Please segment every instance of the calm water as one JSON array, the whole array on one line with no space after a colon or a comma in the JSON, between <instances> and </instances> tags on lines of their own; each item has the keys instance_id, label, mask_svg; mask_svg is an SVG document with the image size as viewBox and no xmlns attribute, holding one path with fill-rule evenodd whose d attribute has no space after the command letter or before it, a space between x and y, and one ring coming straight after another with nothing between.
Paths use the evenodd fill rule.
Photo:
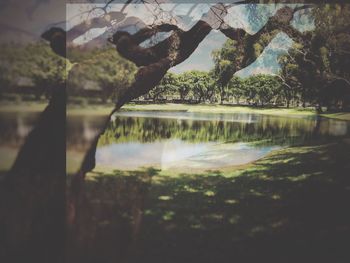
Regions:
<instances>
[{"instance_id":1,"label":"calm water","mask_svg":"<svg viewBox=\"0 0 350 263\"><path fill-rule=\"evenodd\" d=\"M331 140L337 137L347 136L350 132L349 123L342 121L338 121L320 118L300 117L277 117L264 115L243 113L227 114L215 114L180 112L136 111L132 112L121 112L114 115L108 129L99 142L96 158L98 166L128 170L151 166L167 169L179 168L184 169L212 169L245 164L263 157L272 151L288 145L304 144L317 140Z\"/></svg>"},{"instance_id":2,"label":"calm water","mask_svg":"<svg viewBox=\"0 0 350 263\"><path fill-rule=\"evenodd\" d=\"M316 140L329 141L350 135L350 122L320 118L306 117L279 117L246 113L224 114L193 113L176 111L166 112L135 111L131 112L125 111L114 115L105 134L100 139L96 157L97 165L114 169L129 170L150 166L166 169L176 168L207 169L245 164L258 159L275 150L289 145L306 144ZM0 162L1 170L8 169L13 161L19 148L37 120L38 114L29 113L25 114L12 113L0 114L0 151L4 157ZM103 118L87 116L70 116L67 120L67 166L79 167L80 162L94 137L99 131L103 124Z\"/></svg>"}]
</instances>

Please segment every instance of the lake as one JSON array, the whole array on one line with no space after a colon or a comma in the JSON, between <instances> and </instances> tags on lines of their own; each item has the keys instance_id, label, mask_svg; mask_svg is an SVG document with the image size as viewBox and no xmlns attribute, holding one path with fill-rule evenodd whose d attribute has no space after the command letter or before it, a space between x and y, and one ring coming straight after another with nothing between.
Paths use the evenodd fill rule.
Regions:
<instances>
[{"instance_id":1,"label":"lake","mask_svg":"<svg viewBox=\"0 0 350 263\"><path fill-rule=\"evenodd\" d=\"M283 117L244 113L223 114L197 113L174 111L165 112L155 111L125 111L114 114L107 130L100 140L96 155L97 167L113 169L129 170L152 166L165 170L169 169L186 170L216 169L247 164L263 157L275 150L288 146L312 143L314 141L325 141L348 135L350 131L348 122L315 117Z\"/></svg>"},{"instance_id":2,"label":"lake","mask_svg":"<svg viewBox=\"0 0 350 263\"><path fill-rule=\"evenodd\" d=\"M97 167L120 170L132 170L150 166L165 169L209 169L215 169L246 164L261 158L273 151L291 145L302 145L320 141L325 142L348 136L350 132L350 122L316 117L303 117L299 116L285 117L245 113L218 114L214 113L196 113L176 111L122 111L113 115L107 130L100 139L96 155ZM7 170L12 164L18 150L35 123L39 115L34 113L1 113L0 118L0 150L5 157L0 162L1 170ZM79 166L85 152L103 124L103 117L82 115L80 116L68 116L67 121L67 167L72 167L71 171L76 170Z\"/></svg>"}]
</instances>

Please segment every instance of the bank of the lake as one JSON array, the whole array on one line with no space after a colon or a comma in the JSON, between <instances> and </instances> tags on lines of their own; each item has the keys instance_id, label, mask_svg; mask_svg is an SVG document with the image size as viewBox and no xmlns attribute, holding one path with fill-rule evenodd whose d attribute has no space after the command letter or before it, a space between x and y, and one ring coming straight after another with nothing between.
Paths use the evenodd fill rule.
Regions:
<instances>
[{"instance_id":1,"label":"bank of the lake","mask_svg":"<svg viewBox=\"0 0 350 263\"><path fill-rule=\"evenodd\" d=\"M122 107L122 110L135 111L182 111L191 112L214 113L251 113L272 115L281 116L316 116L317 114L313 108L263 108L247 106L235 106L212 104L173 104L169 103L167 104L127 104ZM111 102L105 105L88 105L84 106L74 105L67 105L67 115L92 115L96 116L101 115L107 115L112 111L114 106ZM42 112L48 104L47 102L31 102L9 103L0 103L0 112ZM320 116L335 119L350 121L350 112L338 112L336 113L327 113L319 114Z\"/></svg>"},{"instance_id":2,"label":"bank of the lake","mask_svg":"<svg viewBox=\"0 0 350 263\"><path fill-rule=\"evenodd\" d=\"M183 111L190 112L213 113L250 113L271 115L280 116L316 116L317 114L314 108L263 108L247 106L226 105L212 104L127 104L122 107L122 110L135 111ZM320 116L337 119L350 121L350 113L346 112L341 112L337 113L330 113L320 114Z\"/></svg>"},{"instance_id":3,"label":"bank of the lake","mask_svg":"<svg viewBox=\"0 0 350 263\"><path fill-rule=\"evenodd\" d=\"M302 165L305 171L316 170L321 171L324 167L325 163L322 164L322 160L327 160L336 159L338 154L340 159L348 158L350 162L350 139L346 138L325 144L319 144L315 142L311 145L284 147L281 149L275 150L269 153L264 157L246 164L229 166L213 169L190 169L186 168L182 169L180 164L174 169L169 169L161 170L160 166L156 165L135 170L119 170L101 165L97 165L93 172L88 175L94 177L94 176L104 174L112 175L114 172L116 176L121 175L130 175L134 172L143 174L150 170L152 171L157 170L157 175L163 177L177 177L199 175L215 175L219 174L225 177L233 177L245 175L251 171L257 172L264 177L264 173L268 173L272 176L279 176L285 173L289 173L291 169L288 164L292 164L290 157L293 156L293 160L298 160L298 163ZM267 164L278 167L278 169L267 170L265 166ZM314 162L320 162L320 165L314 167ZM347 154L346 151L349 153L348 156L343 156ZM307 158L302 158L302 156L307 156ZM342 165L346 165L345 161Z\"/></svg>"}]
</instances>

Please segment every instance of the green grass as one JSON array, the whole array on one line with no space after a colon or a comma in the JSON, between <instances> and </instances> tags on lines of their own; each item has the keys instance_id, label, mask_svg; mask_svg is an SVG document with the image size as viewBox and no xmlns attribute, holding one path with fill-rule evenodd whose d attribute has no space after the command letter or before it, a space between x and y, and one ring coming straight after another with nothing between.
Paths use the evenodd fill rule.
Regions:
<instances>
[{"instance_id":1,"label":"green grass","mask_svg":"<svg viewBox=\"0 0 350 263\"><path fill-rule=\"evenodd\" d=\"M350 113L348 112L339 112L341 113L336 113L322 114L320 115L328 118L343 120L350 121Z\"/></svg>"},{"instance_id":2,"label":"green grass","mask_svg":"<svg viewBox=\"0 0 350 263\"><path fill-rule=\"evenodd\" d=\"M94 116L109 115L114 108L114 105L112 104L109 104L105 105L89 105L84 107L76 106L70 106L70 104L67 108L67 115L73 116L76 115L85 115Z\"/></svg>"},{"instance_id":3,"label":"green grass","mask_svg":"<svg viewBox=\"0 0 350 263\"><path fill-rule=\"evenodd\" d=\"M132 104L128 104L122 107L122 109L127 110L134 110L167 111L182 111L193 112L216 113L253 113L273 115L298 115L309 116L316 115L316 113L313 109L295 108L257 108L246 106L238 106L216 105L208 105L200 104L196 105L182 104L148 104L144 105Z\"/></svg>"},{"instance_id":4,"label":"green grass","mask_svg":"<svg viewBox=\"0 0 350 263\"><path fill-rule=\"evenodd\" d=\"M192 112L215 113L251 113L272 115L283 116L316 116L317 114L314 108L261 108L246 106L237 106L219 105L215 104L211 105L200 104L196 105L182 104L146 104L142 105L138 104L128 104L124 106L123 105L122 110L145 111L179 111ZM335 119L350 121L350 112L340 112L338 113L328 113L320 114L320 116Z\"/></svg>"},{"instance_id":5,"label":"green grass","mask_svg":"<svg viewBox=\"0 0 350 263\"><path fill-rule=\"evenodd\" d=\"M132 262L294 262L349 262L348 245L350 241L350 216L349 212L350 189L350 140L346 139L328 144L293 147L280 150L245 167L227 171L208 171L196 174L169 172L165 173L153 168L136 171L108 171L89 173L86 184L87 205L93 213L84 222L86 229L94 228L96 249L88 252L92 258L106 257L110 259L116 256L115 249L106 250L104 240L127 247L119 252L118 257L130 258Z\"/></svg>"},{"instance_id":6,"label":"green grass","mask_svg":"<svg viewBox=\"0 0 350 263\"><path fill-rule=\"evenodd\" d=\"M209 105L201 104L196 105L182 104L147 104L143 105L135 104L127 104L122 107L122 110L143 111L181 111L192 112L215 113L251 113L284 116L315 116L317 114L313 108L258 108L246 106ZM67 110L67 115L108 115L113 110L114 105L110 103L106 105L92 105L80 106L68 105ZM21 102L19 103L8 103L0 105L0 112L42 112L48 104L44 102ZM350 113L346 112L340 112L338 113L326 113L319 115L324 117L350 121Z\"/></svg>"},{"instance_id":7,"label":"green grass","mask_svg":"<svg viewBox=\"0 0 350 263\"><path fill-rule=\"evenodd\" d=\"M107 115L113 110L114 106L113 104L108 104L104 105L93 105L79 106L67 105L67 114L70 115ZM0 112L31 112L35 113L38 112L42 112L48 104L48 102L21 102L17 103L6 103L0 104Z\"/></svg>"},{"instance_id":8,"label":"green grass","mask_svg":"<svg viewBox=\"0 0 350 263\"><path fill-rule=\"evenodd\" d=\"M25 112L29 113L31 112L35 113L38 112L42 112L48 104L47 102L21 102L17 103L0 103L0 112L5 112L3 113L10 112Z\"/></svg>"}]
</instances>

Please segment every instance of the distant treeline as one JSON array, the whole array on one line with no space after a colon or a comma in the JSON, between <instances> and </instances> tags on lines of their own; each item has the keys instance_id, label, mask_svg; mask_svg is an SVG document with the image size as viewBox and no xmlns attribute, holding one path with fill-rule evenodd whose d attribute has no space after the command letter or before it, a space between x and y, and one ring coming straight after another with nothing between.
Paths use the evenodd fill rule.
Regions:
<instances>
[{"instance_id":1,"label":"distant treeline","mask_svg":"<svg viewBox=\"0 0 350 263\"><path fill-rule=\"evenodd\" d=\"M77 102L88 101L92 101L102 103L113 98L116 89L120 89L130 84L137 67L132 63L120 57L113 47L101 49L91 50L83 50L79 48L71 48L67 50L69 61L62 58L54 54L48 44L43 42L27 44L4 44L0 45L0 95L2 99L13 100L38 100L45 97L49 98L53 87L66 83L67 88L68 100Z\"/></svg>"},{"instance_id":2,"label":"distant treeline","mask_svg":"<svg viewBox=\"0 0 350 263\"><path fill-rule=\"evenodd\" d=\"M179 74L167 73L159 85L157 86L145 96L139 100L150 100L154 102L164 102L199 103L232 103L241 104L241 103L258 106L275 105L284 105L286 100L282 93L283 87L282 82L279 77L268 75L257 75L246 78L241 78L234 76L230 80L225 86L221 86L217 80L217 78L213 72L208 72L192 70Z\"/></svg>"},{"instance_id":3,"label":"distant treeline","mask_svg":"<svg viewBox=\"0 0 350 263\"><path fill-rule=\"evenodd\" d=\"M4 44L0 45L0 95L2 99L13 100L19 100L23 99L32 100L38 100L44 96L49 97L52 90L55 86L64 84L67 75L66 66L66 60L54 54L49 46L46 43L40 42L39 43L23 44Z\"/></svg>"}]
</instances>

